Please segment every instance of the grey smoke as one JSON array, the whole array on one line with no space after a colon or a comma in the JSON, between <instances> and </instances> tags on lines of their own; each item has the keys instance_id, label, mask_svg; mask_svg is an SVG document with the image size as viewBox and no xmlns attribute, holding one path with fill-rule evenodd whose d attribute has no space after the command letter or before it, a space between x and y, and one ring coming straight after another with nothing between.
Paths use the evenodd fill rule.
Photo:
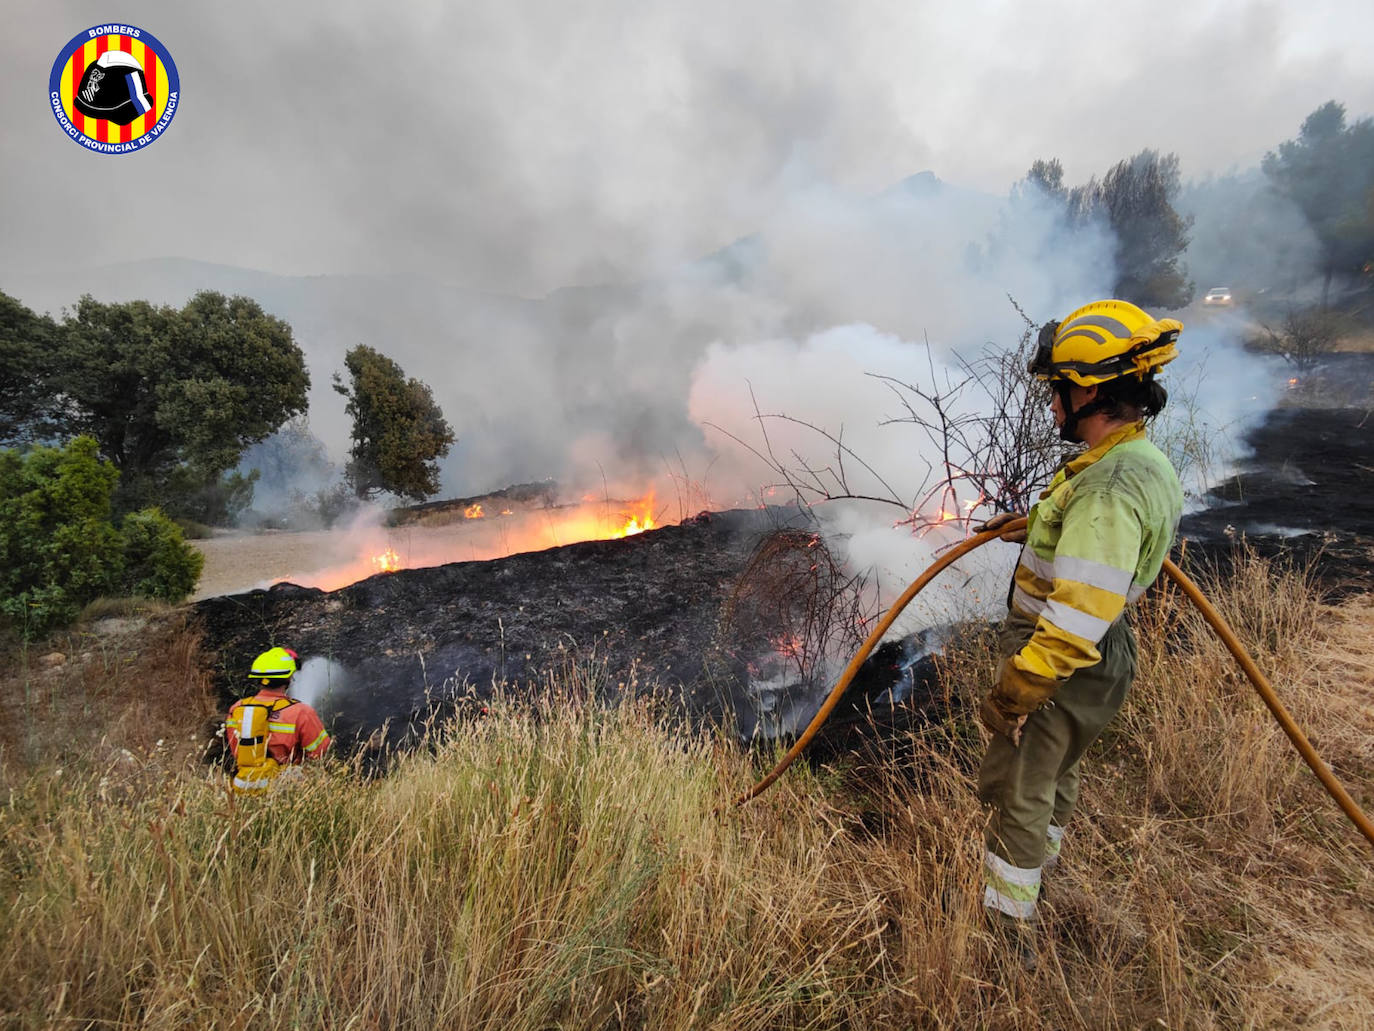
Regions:
<instances>
[{"instance_id":1,"label":"grey smoke","mask_svg":"<svg viewBox=\"0 0 1374 1031\"><path fill-rule=\"evenodd\" d=\"M1128 3L1087 20L1072 6L790 3L661 3L612 0L576 5L419 0L387 10L355 0L316 10L260 0L231 5L165 5L133 0L120 17L146 26L174 51L185 97L168 136L138 155L109 159L81 152L57 131L42 95L51 58L73 33L97 20L86 3L21 1L23 31L2 38L0 169L1 289L54 312L87 289L105 299L139 297L180 305L198 287L247 293L292 324L312 367L311 427L339 462L348 442L341 401L327 386L349 346L367 342L431 385L460 438L444 468L445 494L462 495L545 477L628 492L676 467L726 503L760 477L749 457L701 424L701 405L748 428L746 377L765 406L872 436L883 456L892 447L866 394L812 359L831 348L855 371L917 376L928 341L937 362L1015 340L1022 328L1008 293L1036 320L1054 317L1109 288L1108 240L1062 238L1051 211L1005 199L1010 185L1036 157L1060 157L1074 183L1149 145L1178 152L1187 176L1251 167L1328 97L1343 99L1353 118L1374 109L1374 79L1360 42L1374 35L1374 11L1338 3ZM1236 384L1230 370L1261 368L1236 351L1241 332L1218 324L1203 401L1233 428L1232 409L1263 387ZM1263 279L1270 269L1242 270L1224 246L1222 198L1196 190L1196 274ZM1301 234L1276 211L1272 234L1301 259ZM914 455L892 454L894 473L922 468Z\"/></svg>"}]
</instances>

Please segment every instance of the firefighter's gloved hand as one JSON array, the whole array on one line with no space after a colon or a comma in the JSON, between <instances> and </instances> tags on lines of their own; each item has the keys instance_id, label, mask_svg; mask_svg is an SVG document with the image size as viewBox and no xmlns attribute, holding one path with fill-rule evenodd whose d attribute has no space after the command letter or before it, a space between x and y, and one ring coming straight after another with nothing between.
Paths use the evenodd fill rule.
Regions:
<instances>
[{"instance_id":1,"label":"firefighter's gloved hand","mask_svg":"<svg viewBox=\"0 0 1374 1031\"><path fill-rule=\"evenodd\" d=\"M1027 715L1014 713L1008 710L1003 702L997 698L994 692L989 692L983 699L979 709L980 720L990 732L1006 737L1015 746L1019 746L1021 731L1027 719Z\"/></svg>"},{"instance_id":2,"label":"firefighter's gloved hand","mask_svg":"<svg viewBox=\"0 0 1374 1031\"><path fill-rule=\"evenodd\" d=\"M1039 708L1051 699L1058 687L1058 682L1019 668L1011 657L998 664L997 683L993 690L1001 707L1010 714L1027 714Z\"/></svg>"},{"instance_id":3,"label":"firefighter's gloved hand","mask_svg":"<svg viewBox=\"0 0 1374 1031\"><path fill-rule=\"evenodd\" d=\"M1015 520L1023 518L1023 516L1013 513L998 513L983 523L973 528L976 533L995 530ZM1001 540L1016 543L1022 543L1026 540L1027 532L1025 526L1017 530L1008 532L1000 536Z\"/></svg>"}]
</instances>

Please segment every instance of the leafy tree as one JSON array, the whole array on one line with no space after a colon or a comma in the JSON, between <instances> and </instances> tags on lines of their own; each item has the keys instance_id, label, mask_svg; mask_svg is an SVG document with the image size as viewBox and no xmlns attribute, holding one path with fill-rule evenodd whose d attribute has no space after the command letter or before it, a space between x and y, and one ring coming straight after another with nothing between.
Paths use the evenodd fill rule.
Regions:
<instances>
[{"instance_id":1,"label":"leafy tree","mask_svg":"<svg viewBox=\"0 0 1374 1031\"><path fill-rule=\"evenodd\" d=\"M1115 296L1148 307L1181 308L1193 298L1193 288L1180 261L1187 246L1191 217L1180 216L1172 204L1181 186L1177 155L1161 155L1150 149L1115 164L1101 181L1092 177L1087 183L1071 188L1064 186L1062 164L1056 159L1035 161L1017 190L1037 192L1062 207L1065 225L1072 231L1101 226L1109 230L1117 241Z\"/></svg>"},{"instance_id":2,"label":"leafy tree","mask_svg":"<svg viewBox=\"0 0 1374 1031\"><path fill-rule=\"evenodd\" d=\"M68 404L62 427L70 434L89 433L121 474L118 506L125 509L162 497L175 507L186 507L188 492L219 482L224 471L233 468L245 447L268 436L287 419L306 410L309 379L302 354L285 322L265 313L252 299L204 291L179 310L138 301L106 304L84 296L62 329L62 365L53 380Z\"/></svg>"},{"instance_id":3,"label":"leafy tree","mask_svg":"<svg viewBox=\"0 0 1374 1031\"><path fill-rule=\"evenodd\" d=\"M1322 245L1323 307L1327 304L1332 279L1339 275L1356 275L1374 256L1374 120L1365 118L1348 125L1344 106L1332 100L1316 109L1304 120L1297 139L1286 141L1263 158L1262 169L1280 192L1294 201L1304 213Z\"/></svg>"},{"instance_id":4,"label":"leafy tree","mask_svg":"<svg viewBox=\"0 0 1374 1031\"><path fill-rule=\"evenodd\" d=\"M38 446L24 455L12 450L0 451L0 612L28 637L74 619L83 602L112 590L119 572L120 537L110 521L110 498L119 474L111 465L98 461L95 440L81 437L61 450Z\"/></svg>"},{"instance_id":5,"label":"leafy tree","mask_svg":"<svg viewBox=\"0 0 1374 1031\"><path fill-rule=\"evenodd\" d=\"M218 476L210 475L192 465L185 464L175 467L159 486L160 494L174 510L179 518L202 524L220 526L235 524L243 513L251 507L258 478L256 471L251 471L247 474L234 470Z\"/></svg>"},{"instance_id":6,"label":"leafy tree","mask_svg":"<svg viewBox=\"0 0 1374 1031\"><path fill-rule=\"evenodd\" d=\"M264 525L310 528L332 526L336 520L357 509L359 501L350 486L342 480L342 472L331 459L324 443L313 434L305 417L299 417L288 422L271 436L245 451L238 470L258 479L254 492L252 517Z\"/></svg>"},{"instance_id":7,"label":"leafy tree","mask_svg":"<svg viewBox=\"0 0 1374 1031\"><path fill-rule=\"evenodd\" d=\"M1063 182L1064 170L1061 162L1057 159L1044 160L1038 158L1032 165L1019 189L1036 189L1045 196L1062 200L1067 199L1067 190Z\"/></svg>"},{"instance_id":8,"label":"leafy tree","mask_svg":"<svg viewBox=\"0 0 1374 1031\"><path fill-rule=\"evenodd\" d=\"M1146 150L1112 167L1102 181L1100 203L1118 240L1116 296L1141 304L1176 309L1189 304L1195 291L1179 261L1187 246L1191 219L1179 215L1172 204L1180 189L1179 161L1175 154L1161 156L1153 150Z\"/></svg>"},{"instance_id":9,"label":"leafy tree","mask_svg":"<svg viewBox=\"0 0 1374 1031\"><path fill-rule=\"evenodd\" d=\"M131 514L118 529L110 520L111 500L119 474L111 463L99 459L96 440L83 435L61 448L35 447L24 453L13 450L0 451L0 612L11 626L30 638L72 621L85 603L102 594L132 593L179 602L194 589L204 557L183 542L179 528L154 508Z\"/></svg>"},{"instance_id":10,"label":"leafy tree","mask_svg":"<svg viewBox=\"0 0 1374 1031\"><path fill-rule=\"evenodd\" d=\"M292 490L305 490L337 480L339 473L324 444L311 430L307 419L302 416L289 420L270 436L245 451L240 462L239 470L259 474L261 487L271 492L284 494Z\"/></svg>"},{"instance_id":11,"label":"leafy tree","mask_svg":"<svg viewBox=\"0 0 1374 1031\"><path fill-rule=\"evenodd\" d=\"M346 412L353 418L351 456L345 471L346 478L359 498L371 497L384 491L419 502L439 490L437 459L446 455L455 438L428 386L414 378L407 379L398 364L367 345L359 345L348 352L344 360L349 377L347 384L337 372L334 378L334 389L347 399Z\"/></svg>"},{"instance_id":12,"label":"leafy tree","mask_svg":"<svg viewBox=\"0 0 1374 1031\"><path fill-rule=\"evenodd\" d=\"M16 442L40 439L50 433L56 400L52 395L50 383L54 367L53 350L56 326L49 317L36 315L16 299L0 292L0 441Z\"/></svg>"},{"instance_id":13,"label":"leafy tree","mask_svg":"<svg viewBox=\"0 0 1374 1031\"><path fill-rule=\"evenodd\" d=\"M1184 188L1177 205L1180 212L1194 216L1188 253L1189 268L1199 285L1229 284L1239 290L1249 312L1264 319L1280 318L1282 311L1274 306L1278 298L1286 299L1310 280L1312 270L1320 266L1321 245L1300 208L1288 197L1281 195L1263 172L1257 167L1188 183Z\"/></svg>"}]
</instances>

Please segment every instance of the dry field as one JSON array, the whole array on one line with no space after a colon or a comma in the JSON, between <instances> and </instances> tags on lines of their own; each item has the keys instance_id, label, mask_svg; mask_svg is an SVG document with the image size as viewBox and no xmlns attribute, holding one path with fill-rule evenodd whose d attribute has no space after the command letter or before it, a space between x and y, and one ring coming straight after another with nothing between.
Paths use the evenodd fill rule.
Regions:
<instances>
[{"instance_id":1,"label":"dry field","mask_svg":"<svg viewBox=\"0 0 1374 1031\"><path fill-rule=\"evenodd\" d=\"M586 703L609 670L573 670L538 705L498 704L486 720L453 727L382 780L364 781L339 763L268 805L233 801L199 759L210 701L196 636L174 611L99 620L7 662L0 701L15 718L0 723L0 1023L7 1027L664 1028L1367 1028L1374 1009L1374 854L1320 789L1215 642L1173 592L1158 591L1141 604L1142 666L1134 698L1087 762L1082 811L1048 891L1038 967L1030 972L981 925L978 886L980 820L969 776L981 744L971 702L992 668L983 639L965 640L944 667L958 717L917 737L890 764L795 769L748 808L726 806L759 772L728 739L680 736L643 705L605 709ZM1205 584L1326 758L1365 808L1374 808L1374 598L1324 605L1308 578L1249 557L1226 582Z\"/></svg>"}]
</instances>

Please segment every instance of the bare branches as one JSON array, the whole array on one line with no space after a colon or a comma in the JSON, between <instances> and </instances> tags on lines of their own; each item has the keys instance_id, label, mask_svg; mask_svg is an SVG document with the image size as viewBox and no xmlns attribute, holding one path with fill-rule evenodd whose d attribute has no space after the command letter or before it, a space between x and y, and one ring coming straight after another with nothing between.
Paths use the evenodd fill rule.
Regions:
<instances>
[{"instance_id":1,"label":"bare branches","mask_svg":"<svg viewBox=\"0 0 1374 1031\"><path fill-rule=\"evenodd\" d=\"M730 640L760 644L785 668L783 680L805 683L828 676L826 659L851 653L863 643L872 614L865 610L865 599L871 599L866 576L848 575L817 532L784 528L762 538L723 609L722 624ZM766 672L750 669L751 677Z\"/></svg>"},{"instance_id":2,"label":"bare branches","mask_svg":"<svg viewBox=\"0 0 1374 1031\"><path fill-rule=\"evenodd\" d=\"M1308 372L1327 357L1348 327L1344 316L1320 307L1305 310L1290 311L1277 331L1266 324L1261 324L1263 333L1250 341L1251 345L1263 351L1280 355L1301 372Z\"/></svg>"},{"instance_id":3,"label":"bare branches","mask_svg":"<svg viewBox=\"0 0 1374 1031\"><path fill-rule=\"evenodd\" d=\"M751 383L749 387L755 422L759 425L763 445L757 448L716 424L708 422L703 424L723 434L759 458L779 479L777 483L765 484L766 488L784 488L794 495L799 505L807 508L822 501L857 500L907 507L897 491L864 459L843 442L844 426L834 433L810 422L782 413L761 413ZM793 448L785 462L777 457L768 433L768 420L774 420L804 428L826 441L833 451L830 463L815 465ZM886 491L886 495L860 492L851 488L845 465L846 460L863 469Z\"/></svg>"},{"instance_id":4,"label":"bare branches","mask_svg":"<svg viewBox=\"0 0 1374 1031\"><path fill-rule=\"evenodd\" d=\"M929 379L917 384L883 374L867 374L887 387L902 413L878 424L915 426L925 443L912 449L911 462L924 468L919 485L908 495L898 490L890 479L846 442L844 426L834 431L786 413L762 413L751 385L750 396L763 444L756 447L717 426L712 426L761 459L778 479L768 486L786 488L804 508L831 501L854 500L896 506L905 514L895 522L921 533L949 521L966 525L986 510L1026 512L1061 459L1061 446L1047 409L1045 388L1026 373L1035 324L1017 307L1026 325L1015 349L998 349L989 345L974 359L958 357L952 366L938 367L928 340L925 344ZM785 424L805 430L823 443L827 458L818 463L795 448L780 456L769 433L770 425Z\"/></svg>"}]
</instances>

